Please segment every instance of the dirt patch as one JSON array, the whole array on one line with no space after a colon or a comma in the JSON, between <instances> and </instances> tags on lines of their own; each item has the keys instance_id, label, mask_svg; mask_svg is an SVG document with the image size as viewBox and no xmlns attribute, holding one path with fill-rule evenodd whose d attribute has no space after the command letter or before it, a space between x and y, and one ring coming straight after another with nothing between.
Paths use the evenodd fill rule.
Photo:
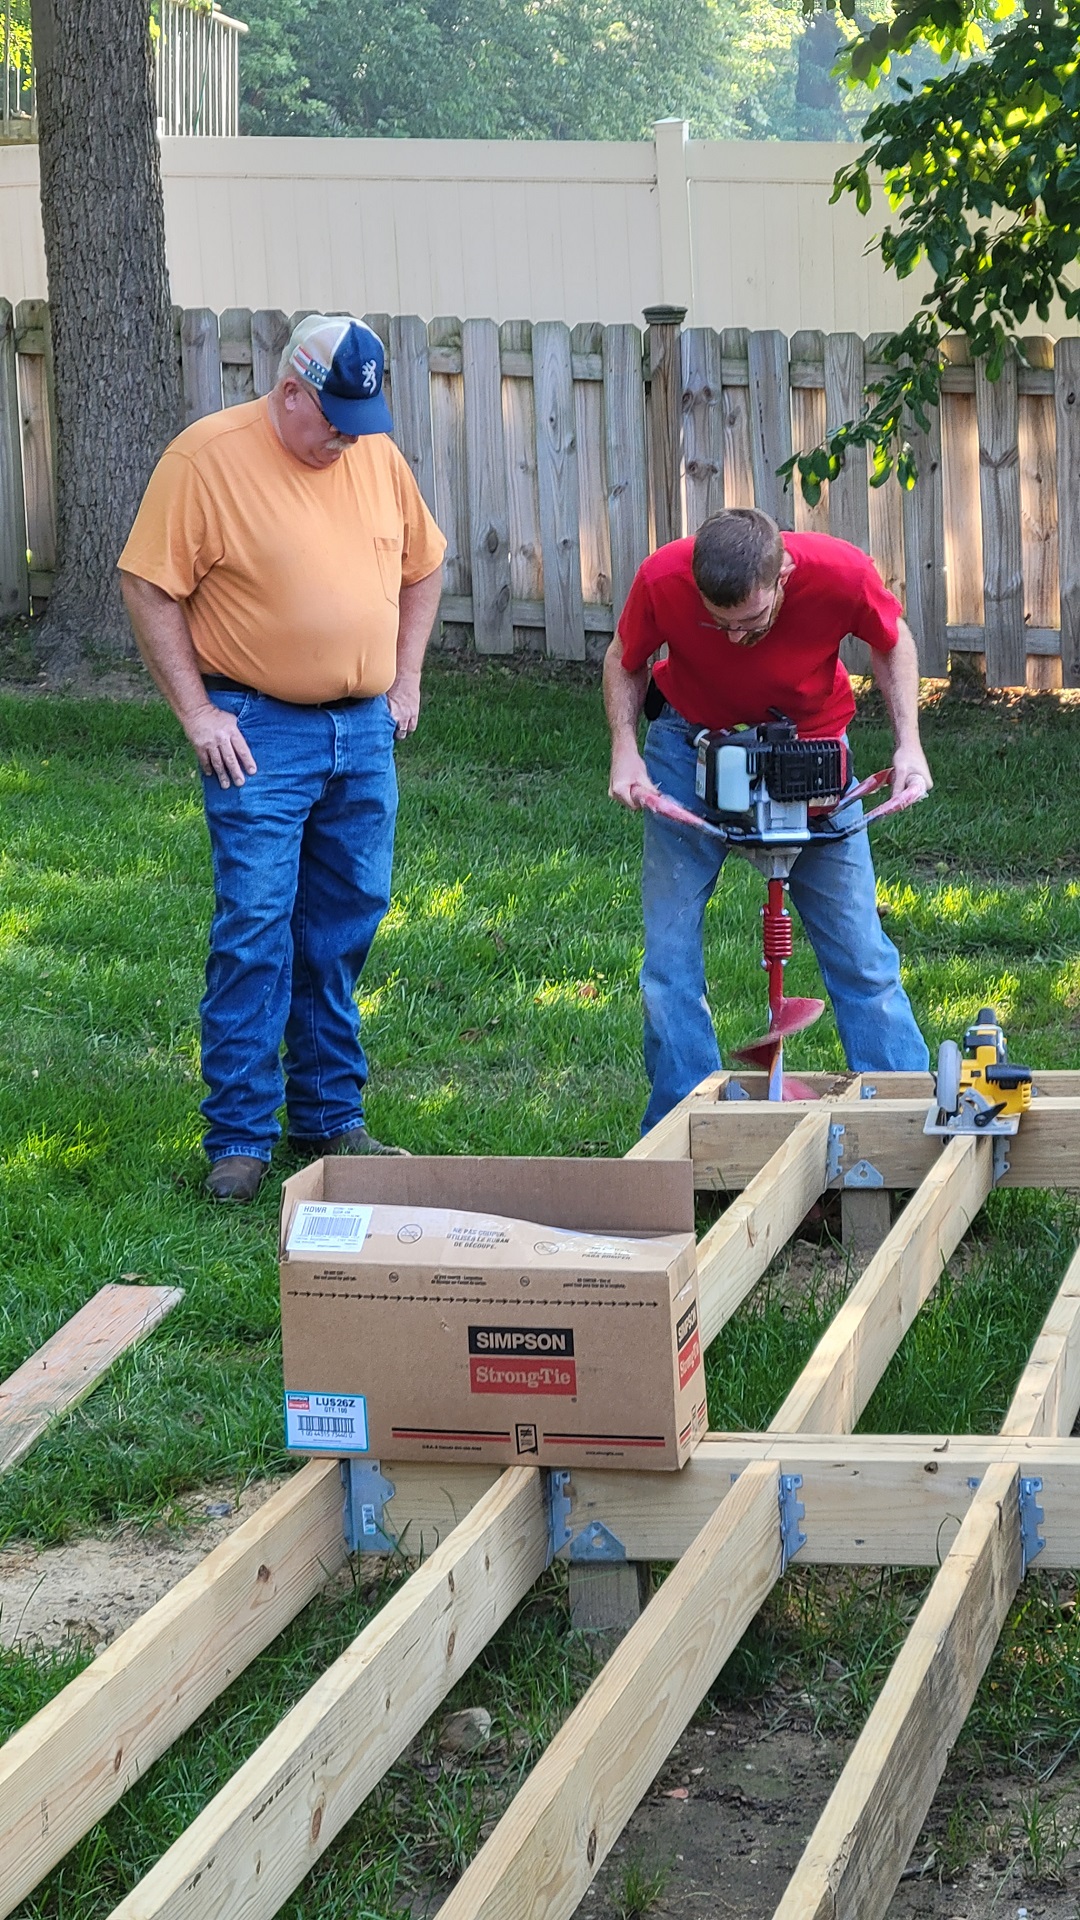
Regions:
<instances>
[{"instance_id":1,"label":"dirt patch","mask_svg":"<svg viewBox=\"0 0 1080 1920\"><path fill-rule=\"evenodd\" d=\"M99 1652L153 1605L266 1500L280 1481L253 1481L238 1495L234 1485L208 1488L184 1502L185 1520L181 1526L126 1527L103 1539L91 1538L39 1551L21 1544L0 1549L0 1647L51 1648L79 1645Z\"/></svg>"}]
</instances>

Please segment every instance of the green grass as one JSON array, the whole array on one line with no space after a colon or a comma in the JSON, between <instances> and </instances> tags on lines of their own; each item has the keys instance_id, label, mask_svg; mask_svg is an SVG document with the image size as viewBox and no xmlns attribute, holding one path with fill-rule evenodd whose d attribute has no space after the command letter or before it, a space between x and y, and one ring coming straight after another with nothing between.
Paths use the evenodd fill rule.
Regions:
<instances>
[{"instance_id":1,"label":"green grass","mask_svg":"<svg viewBox=\"0 0 1080 1920\"><path fill-rule=\"evenodd\" d=\"M0 1379L105 1282L127 1276L183 1284L184 1304L0 1484L0 1539L54 1542L121 1522L177 1519L182 1493L205 1482L283 1471L274 1225L282 1164L250 1210L216 1209L202 1198L196 1020L209 909L209 862L190 757L169 714L157 704L0 699L0 1017L7 1055L0 1083L0 1224L7 1276L0 1297ZM400 755L402 800L395 898L362 984L374 1131L423 1152L622 1153L636 1135L643 1100L638 993L640 824L607 802L604 729L592 672L434 665L420 734ZM1080 786L1080 706L1048 697L970 703L949 697L927 711L925 733L938 784L932 801L875 831L882 902L932 1049L989 999L1001 1012L1014 1056L1042 1067L1080 1066L1080 870L1072 798ZM557 1571L518 1610L449 1703L487 1705L496 1725L491 1749L450 1766L425 1733L283 1912L389 1920L417 1880L435 1886L455 1871L587 1682L588 1657L566 1632L565 1582ZM964 1251L887 1371L861 1423L868 1430L970 1430L995 1426L1080 1230L1076 1205L1051 1195L995 1194ZM386 1597L362 1582L317 1600L26 1903L22 1915L95 1920L131 1885ZM873 1696L925 1586L924 1574L827 1575L793 1571L721 1677L723 1698L805 1692L822 1724L852 1727ZM1080 1711L1080 1639L1068 1586L1029 1580L978 1701L965 1752L1037 1770L1064 1752ZM833 1311L845 1280L824 1269L794 1287L780 1262L709 1352L712 1423L757 1426L769 1420ZM761 1028L758 876L733 862L709 925L708 964L722 1044ZM20 1724L71 1675L78 1659L23 1654L0 1658L0 1735ZM792 1047L792 1064L809 1070L843 1065L829 1018ZM888 733L871 705L852 730L862 769L888 761ZM815 962L798 934L788 990L815 992Z\"/></svg>"}]
</instances>

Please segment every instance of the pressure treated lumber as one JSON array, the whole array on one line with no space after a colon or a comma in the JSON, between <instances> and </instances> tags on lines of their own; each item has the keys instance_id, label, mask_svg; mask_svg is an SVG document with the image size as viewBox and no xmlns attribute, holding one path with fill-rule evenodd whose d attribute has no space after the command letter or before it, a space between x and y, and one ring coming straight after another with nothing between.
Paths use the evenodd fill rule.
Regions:
<instances>
[{"instance_id":1,"label":"pressure treated lumber","mask_svg":"<svg viewBox=\"0 0 1080 1920\"><path fill-rule=\"evenodd\" d=\"M759 1279L824 1191L827 1181L828 1112L809 1111L755 1177L700 1240L698 1252L699 1274L699 1307L703 1347L707 1347Z\"/></svg>"},{"instance_id":2,"label":"pressure treated lumber","mask_svg":"<svg viewBox=\"0 0 1080 1920\"><path fill-rule=\"evenodd\" d=\"M417 1570L113 1913L117 1920L254 1920L275 1912L545 1568L548 1534L542 1479L537 1469L514 1468L504 1472L467 1518Z\"/></svg>"},{"instance_id":3,"label":"pressure treated lumber","mask_svg":"<svg viewBox=\"0 0 1080 1920\"><path fill-rule=\"evenodd\" d=\"M966 1718L1021 1580L1017 1467L1008 1461L989 1469L936 1578L776 1912L776 1920L881 1920L927 1813L954 1742ZM1070 1432L1080 1404L1080 1253L1072 1261L1019 1384L1002 1429L1005 1436Z\"/></svg>"},{"instance_id":4,"label":"pressure treated lumber","mask_svg":"<svg viewBox=\"0 0 1080 1920\"><path fill-rule=\"evenodd\" d=\"M761 1463L743 1475L624 1639L519 1792L493 1834L440 1909L440 1920L521 1920L525 1914L552 1920L572 1913L641 1796L781 1571L777 1476L774 1467Z\"/></svg>"},{"instance_id":5,"label":"pressure treated lumber","mask_svg":"<svg viewBox=\"0 0 1080 1920\"><path fill-rule=\"evenodd\" d=\"M309 1463L0 1748L0 1915L9 1914L40 1880L302 1608L345 1561L341 1484L337 1461Z\"/></svg>"},{"instance_id":6,"label":"pressure treated lumber","mask_svg":"<svg viewBox=\"0 0 1080 1920\"><path fill-rule=\"evenodd\" d=\"M689 1116L698 1103L718 1100L729 1077L727 1072L720 1071L708 1076L633 1145L623 1157L630 1159L682 1159L690 1157Z\"/></svg>"},{"instance_id":7,"label":"pressure treated lumber","mask_svg":"<svg viewBox=\"0 0 1080 1920\"><path fill-rule=\"evenodd\" d=\"M789 1431L845 1432L854 1425L902 1338L992 1187L992 1145L988 1139L967 1136L947 1142L936 1166L929 1173L830 1324L772 1424ZM846 1365L838 1365L842 1354L850 1356Z\"/></svg>"},{"instance_id":8,"label":"pressure treated lumber","mask_svg":"<svg viewBox=\"0 0 1080 1920\"><path fill-rule=\"evenodd\" d=\"M53 1420L79 1403L92 1389L118 1356L147 1334L184 1297L182 1288L106 1285L0 1386L0 1473L9 1469L24 1455Z\"/></svg>"}]
</instances>

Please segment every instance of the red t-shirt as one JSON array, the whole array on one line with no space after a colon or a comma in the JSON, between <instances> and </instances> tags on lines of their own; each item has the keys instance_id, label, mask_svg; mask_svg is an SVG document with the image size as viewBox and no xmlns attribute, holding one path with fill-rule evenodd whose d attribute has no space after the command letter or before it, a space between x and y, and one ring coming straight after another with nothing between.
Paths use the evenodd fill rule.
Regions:
<instances>
[{"instance_id":1,"label":"red t-shirt","mask_svg":"<svg viewBox=\"0 0 1080 1920\"><path fill-rule=\"evenodd\" d=\"M795 564L784 585L784 599L773 628L751 648L734 645L710 620L692 576L692 537L668 543L642 562L618 622L626 671L636 672L666 643L668 655L653 666L653 678L666 699L689 723L714 729L763 724L775 707L792 720L804 738L842 735L855 710L849 675L837 655L842 640L850 633L882 653L895 647L902 608L867 555L849 543L827 535L783 533L783 545Z\"/></svg>"}]
</instances>

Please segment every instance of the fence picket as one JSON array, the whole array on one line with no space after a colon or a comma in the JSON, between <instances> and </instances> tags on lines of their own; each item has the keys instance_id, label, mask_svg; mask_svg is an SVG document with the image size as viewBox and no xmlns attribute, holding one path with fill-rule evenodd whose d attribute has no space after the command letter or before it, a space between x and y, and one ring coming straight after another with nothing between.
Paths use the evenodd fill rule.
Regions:
<instances>
[{"instance_id":1,"label":"fence picket","mask_svg":"<svg viewBox=\"0 0 1080 1920\"><path fill-rule=\"evenodd\" d=\"M913 418L908 421L906 429L918 475L915 486L903 491L902 502L907 619L916 640L921 673L929 677L947 675L949 667L947 627L944 517L942 474L942 428L940 410L932 407L928 412L928 429L924 431Z\"/></svg>"},{"instance_id":2,"label":"fence picket","mask_svg":"<svg viewBox=\"0 0 1080 1920\"><path fill-rule=\"evenodd\" d=\"M751 453L755 504L773 517L783 530L794 529L794 506L791 488L785 488L777 470L792 454L791 408L788 340L780 331L772 329L752 332L748 338L748 359L751 435Z\"/></svg>"},{"instance_id":3,"label":"fence picket","mask_svg":"<svg viewBox=\"0 0 1080 1920\"><path fill-rule=\"evenodd\" d=\"M451 373L431 373L431 399L436 501L436 516L448 543L444 560L444 591L447 596L467 599L472 585L469 540L466 448L462 373ZM428 324L428 340L433 360L439 348L454 348L460 357L462 324L455 316L438 316ZM466 646L469 635L463 619L443 620L444 643L452 649Z\"/></svg>"},{"instance_id":4,"label":"fence picket","mask_svg":"<svg viewBox=\"0 0 1080 1920\"><path fill-rule=\"evenodd\" d=\"M428 336L425 322L417 315L390 317L390 364L393 395L394 439L411 468L422 496L431 511L435 508L435 480L431 409Z\"/></svg>"},{"instance_id":5,"label":"fence picket","mask_svg":"<svg viewBox=\"0 0 1080 1920\"><path fill-rule=\"evenodd\" d=\"M10 302L0 299L0 618L29 613L29 592L26 519L15 342L14 316Z\"/></svg>"},{"instance_id":6,"label":"fence picket","mask_svg":"<svg viewBox=\"0 0 1080 1920\"><path fill-rule=\"evenodd\" d=\"M725 504L729 507L752 506L755 502L751 441L750 386L748 366L748 329L730 328L722 331L721 340L723 379L724 475Z\"/></svg>"},{"instance_id":7,"label":"fence picket","mask_svg":"<svg viewBox=\"0 0 1080 1920\"><path fill-rule=\"evenodd\" d=\"M181 360L185 425L189 425L222 407L222 376L217 315L209 308L185 309L181 322Z\"/></svg>"},{"instance_id":8,"label":"fence picket","mask_svg":"<svg viewBox=\"0 0 1080 1920\"><path fill-rule=\"evenodd\" d=\"M1019 391L1019 444L1022 568L1024 588L1024 621L1026 630L1058 627L1060 623L1058 569L1058 522L1056 480L1056 437L1053 394ZM1028 336L1020 342L1029 367L1054 370L1054 341L1046 336Z\"/></svg>"},{"instance_id":9,"label":"fence picket","mask_svg":"<svg viewBox=\"0 0 1080 1920\"><path fill-rule=\"evenodd\" d=\"M648 553L648 506L642 374L642 337L635 325L612 325L603 329L603 385L608 487L607 499L611 554L613 609L616 625L638 565Z\"/></svg>"},{"instance_id":10,"label":"fence picket","mask_svg":"<svg viewBox=\"0 0 1080 1920\"><path fill-rule=\"evenodd\" d=\"M261 397L272 390L277 380L280 360L289 338L289 330L284 313L279 310L255 310L251 317L252 364L253 387L256 397Z\"/></svg>"},{"instance_id":11,"label":"fence picket","mask_svg":"<svg viewBox=\"0 0 1080 1920\"><path fill-rule=\"evenodd\" d=\"M579 533L581 549L582 587L585 604L608 605L612 599L610 543L605 505L607 494L607 469L603 422L603 391L600 382L574 377L575 428L578 451L579 497ZM601 358L603 329L599 323L581 323L571 331L572 367Z\"/></svg>"},{"instance_id":12,"label":"fence picket","mask_svg":"<svg viewBox=\"0 0 1080 1920\"><path fill-rule=\"evenodd\" d=\"M22 301L15 311L15 339L22 426L23 479L31 597L38 597L40 587L48 588L56 563L56 542L53 423L50 402L49 359L49 312L46 302ZM35 576L50 576L45 581Z\"/></svg>"},{"instance_id":13,"label":"fence picket","mask_svg":"<svg viewBox=\"0 0 1080 1920\"><path fill-rule=\"evenodd\" d=\"M462 350L474 640L477 653L511 653L513 649L509 555L509 521L503 431L499 330L492 319L465 320L462 329Z\"/></svg>"},{"instance_id":14,"label":"fence picket","mask_svg":"<svg viewBox=\"0 0 1080 1920\"><path fill-rule=\"evenodd\" d=\"M510 543L510 571L512 602L542 603L543 589L539 498L536 459L535 402L532 375L532 329L530 321L505 322L500 328L500 354L503 365L502 401L505 441ZM514 627L515 648L527 649L537 645L537 629ZM508 363L512 368L527 363L528 372L507 372Z\"/></svg>"},{"instance_id":15,"label":"fence picket","mask_svg":"<svg viewBox=\"0 0 1080 1920\"><path fill-rule=\"evenodd\" d=\"M563 322L539 322L533 326L533 372L536 406L537 457L544 571L543 580L547 652L555 657L583 660L586 656L580 553L578 471L569 328Z\"/></svg>"},{"instance_id":16,"label":"fence picket","mask_svg":"<svg viewBox=\"0 0 1080 1920\"><path fill-rule=\"evenodd\" d=\"M219 322L219 347L221 366L222 405L227 408L256 398L253 371L252 316L250 309L235 308L222 311Z\"/></svg>"},{"instance_id":17,"label":"fence picket","mask_svg":"<svg viewBox=\"0 0 1080 1920\"><path fill-rule=\"evenodd\" d=\"M983 532L984 640L988 686L1023 686L1026 681L1026 656L1021 548L1018 397L1016 360L1010 353L998 381L988 381L981 360L975 367L976 412L979 431L980 497Z\"/></svg>"},{"instance_id":18,"label":"fence picket","mask_svg":"<svg viewBox=\"0 0 1080 1920\"><path fill-rule=\"evenodd\" d=\"M1055 397L1060 611L1062 678L1064 687L1080 687L1080 492L1076 477L1080 470L1080 337L1059 338L1055 347Z\"/></svg>"},{"instance_id":19,"label":"fence picket","mask_svg":"<svg viewBox=\"0 0 1080 1920\"><path fill-rule=\"evenodd\" d=\"M695 533L703 521L725 507L724 478L722 356L721 340L713 328L696 328L685 331L682 337L682 380L683 448L685 472L686 532Z\"/></svg>"},{"instance_id":20,"label":"fence picket","mask_svg":"<svg viewBox=\"0 0 1080 1920\"><path fill-rule=\"evenodd\" d=\"M798 359L806 384L791 384L792 437L793 449L801 450L820 443L826 431L826 399L824 385L825 334L819 330L800 330L791 337L790 350L792 366ZM796 479L792 481L791 492L795 528L799 531L836 533L832 523L831 487L826 482L819 501L811 506L804 498Z\"/></svg>"},{"instance_id":21,"label":"fence picket","mask_svg":"<svg viewBox=\"0 0 1080 1920\"><path fill-rule=\"evenodd\" d=\"M853 333L828 334L824 343L825 408L827 428L832 429L847 421L859 418L864 406L866 352L863 340ZM832 534L868 551L870 547L870 525L866 450L854 446L847 453L842 471L829 485L829 521Z\"/></svg>"}]
</instances>

